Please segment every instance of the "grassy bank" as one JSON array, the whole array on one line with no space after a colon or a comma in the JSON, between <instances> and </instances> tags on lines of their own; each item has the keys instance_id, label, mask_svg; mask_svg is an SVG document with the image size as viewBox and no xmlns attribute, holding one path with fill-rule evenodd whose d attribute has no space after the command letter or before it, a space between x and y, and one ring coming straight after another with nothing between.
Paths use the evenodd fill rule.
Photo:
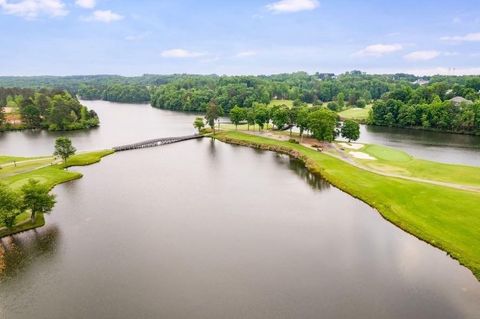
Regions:
<instances>
[{"instance_id":1,"label":"grassy bank","mask_svg":"<svg viewBox=\"0 0 480 319\"><path fill-rule=\"evenodd\" d=\"M73 156L65 163L61 162L54 162L53 158L49 157L35 158L24 158L8 157L4 156L0 158L8 159L4 164L12 161L12 159L19 160L17 166L9 165L0 171L0 182L14 189L20 189L30 179L35 179L46 185L51 189L56 185L77 179L82 177L82 173L68 171L66 168L74 166L81 166L90 165L99 162L102 157L112 154L114 150L104 150L95 152L83 153ZM35 222L31 223L29 214L23 213L17 217L15 226L11 229L7 229L0 224L0 238L31 229L43 226L45 223L44 218L40 213Z\"/></svg>"},{"instance_id":2,"label":"grassy bank","mask_svg":"<svg viewBox=\"0 0 480 319\"><path fill-rule=\"evenodd\" d=\"M17 220L17 224L12 228L11 229L5 228L0 228L0 238L8 236L26 231L41 227L45 225L45 219L43 214L37 214L36 216L36 220L32 223L30 220L30 216L26 216L25 218L20 218Z\"/></svg>"},{"instance_id":3,"label":"grassy bank","mask_svg":"<svg viewBox=\"0 0 480 319\"><path fill-rule=\"evenodd\" d=\"M304 161L308 169L314 173L319 174L340 189L365 202L378 210L385 218L399 227L421 239L445 251L468 268L480 279L480 212L480 193L465 191L434 185L383 176L358 168L332 156L310 149L301 145L266 138L233 131L217 133L216 138L225 142L242 145L279 152L291 155Z\"/></svg>"},{"instance_id":4,"label":"grassy bank","mask_svg":"<svg viewBox=\"0 0 480 319\"><path fill-rule=\"evenodd\" d=\"M0 165L3 164L10 163L14 161L20 161L25 160L27 159L23 157L5 156L0 156Z\"/></svg>"},{"instance_id":5,"label":"grassy bank","mask_svg":"<svg viewBox=\"0 0 480 319\"><path fill-rule=\"evenodd\" d=\"M80 178L82 175L77 172L72 172L64 169L74 166L83 166L92 164L100 161L102 157L112 154L114 150L104 150L102 151L92 152L75 155L68 159L66 163L59 163L48 165L53 161L50 157L46 162L33 160L35 161L29 162L33 159L26 158L25 161L32 165L36 163L37 167L32 167L27 171L19 170L24 167L20 161L17 165L18 171L8 172L7 177L0 172L0 182L1 182L15 189L18 189L30 179L35 179L46 185L50 188L52 188L56 185L76 179Z\"/></svg>"}]
</instances>

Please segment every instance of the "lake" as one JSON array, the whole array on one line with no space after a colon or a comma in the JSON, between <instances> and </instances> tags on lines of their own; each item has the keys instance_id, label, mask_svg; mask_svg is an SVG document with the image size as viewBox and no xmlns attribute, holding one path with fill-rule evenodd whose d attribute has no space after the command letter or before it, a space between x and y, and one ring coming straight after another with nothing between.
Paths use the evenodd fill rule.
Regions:
<instances>
[{"instance_id":1,"label":"lake","mask_svg":"<svg viewBox=\"0 0 480 319\"><path fill-rule=\"evenodd\" d=\"M146 104L125 104L100 101L83 101L84 104L93 109L99 114L101 121L101 127L90 130L66 132L29 131L0 133L0 154L10 154L27 156L52 154L55 137L66 135L72 139L78 150L88 150L104 148L111 148L115 146L132 143L153 138L191 134L195 132L192 124L196 115L155 109ZM401 149L417 157L435 161L480 166L480 136L475 136L383 127L374 127L361 125L361 136L359 142L385 145Z\"/></svg>"},{"instance_id":2,"label":"lake","mask_svg":"<svg viewBox=\"0 0 480 319\"><path fill-rule=\"evenodd\" d=\"M312 175L297 161L282 155L201 139L160 147L115 154L92 166L73 169L85 174L82 179L56 187L57 204L43 228L1 240L0 250L0 318L310 318L480 318L480 284L470 272L441 251L402 231L383 219L374 209ZM103 126L92 131L69 133L79 150L100 149L156 137L192 134L194 115L158 110L145 105L129 105L94 101L83 103L99 112ZM51 153L55 133L13 132L0 136L0 154L27 155Z\"/></svg>"},{"instance_id":3,"label":"lake","mask_svg":"<svg viewBox=\"0 0 480 319\"><path fill-rule=\"evenodd\" d=\"M370 126L361 125L361 135L359 142L366 143L379 144L401 149L416 157L439 162L480 166L480 136L444 133L429 131L408 129Z\"/></svg>"}]
</instances>

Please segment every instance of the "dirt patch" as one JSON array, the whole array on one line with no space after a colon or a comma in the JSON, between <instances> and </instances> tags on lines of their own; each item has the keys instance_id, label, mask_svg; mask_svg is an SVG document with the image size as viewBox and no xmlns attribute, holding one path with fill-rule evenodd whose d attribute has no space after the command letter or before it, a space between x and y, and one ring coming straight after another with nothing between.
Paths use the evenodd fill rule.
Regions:
<instances>
[{"instance_id":1,"label":"dirt patch","mask_svg":"<svg viewBox=\"0 0 480 319\"><path fill-rule=\"evenodd\" d=\"M356 143L346 143L343 142L339 143L339 145L344 148L349 149L358 150L364 147L364 144Z\"/></svg>"}]
</instances>

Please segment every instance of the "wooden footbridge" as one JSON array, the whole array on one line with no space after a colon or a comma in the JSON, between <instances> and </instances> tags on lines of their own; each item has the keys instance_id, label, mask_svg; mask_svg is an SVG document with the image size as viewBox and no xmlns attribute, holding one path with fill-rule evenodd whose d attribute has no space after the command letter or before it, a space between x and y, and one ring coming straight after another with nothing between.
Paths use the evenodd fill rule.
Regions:
<instances>
[{"instance_id":1,"label":"wooden footbridge","mask_svg":"<svg viewBox=\"0 0 480 319\"><path fill-rule=\"evenodd\" d=\"M116 152L132 150L160 146L180 142L188 140L197 139L204 137L203 135L195 134L193 135L184 136L176 137L172 137L153 139L131 144L121 146L117 146L113 148Z\"/></svg>"}]
</instances>

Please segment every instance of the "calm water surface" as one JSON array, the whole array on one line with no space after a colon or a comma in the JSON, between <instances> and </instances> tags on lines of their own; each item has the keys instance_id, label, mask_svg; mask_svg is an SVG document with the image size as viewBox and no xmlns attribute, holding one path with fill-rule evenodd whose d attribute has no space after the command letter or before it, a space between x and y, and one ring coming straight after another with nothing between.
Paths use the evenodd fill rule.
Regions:
<instances>
[{"instance_id":1,"label":"calm water surface","mask_svg":"<svg viewBox=\"0 0 480 319\"><path fill-rule=\"evenodd\" d=\"M405 233L384 220L370 207L311 175L298 162L287 157L202 139L160 147L116 154L95 165L76 169L84 174L84 178L54 188L59 200L44 228L2 240L0 248L0 318L335 318L480 318L480 284L468 270L442 252ZM146 106L131 106L93 102L103 119L102 127L91 133L90 146L86 134L74 133L75 143L82 149L102 148L129 138L127 142L150 137L190 133L193 116L150 109ZM42 132L29 149L42 155L53 137ZM3 138L12 150L28 140L24 135L16 133ZM123 124L134 120L126 133L108 123L115 118Z\"/></svg>"},{"instance_id":2,"label":"calm water surface","mask_svg":"<svg viewBox=\"0 0 480 319\"><path fill-rule=\"evenodd\" d=\"M361 125L361 133L360 142L367 143L379 144L401 149L416 157L435 161L480 166L480 136L476 136L444 133L417 130L394 128L365 126Z\"/></svg>"},{"instance_id":3,"label":"calm water surface","mask_svg":"<svg viewBox=\"0 0 480 319\"><path fill-rule=\"evenodd\" d=\"M123 104L98 101L82 101L82 103L97 111L101 120L101 127L92 130L56 133L48 132L16 132L0 133L0 154L8 154L29 156L34 155L43 155L52 153L55 138L61 135L68 135L79 150L87 150L107 148L154 138L190 134L194 132L192 124L196 115L155 109L146 104ZM369 127L361 125L360 142L385 145L402 149L417 157L437 161L480 166L480 136L475 136L381 127Z\"/></svg>"}]
</instances>

